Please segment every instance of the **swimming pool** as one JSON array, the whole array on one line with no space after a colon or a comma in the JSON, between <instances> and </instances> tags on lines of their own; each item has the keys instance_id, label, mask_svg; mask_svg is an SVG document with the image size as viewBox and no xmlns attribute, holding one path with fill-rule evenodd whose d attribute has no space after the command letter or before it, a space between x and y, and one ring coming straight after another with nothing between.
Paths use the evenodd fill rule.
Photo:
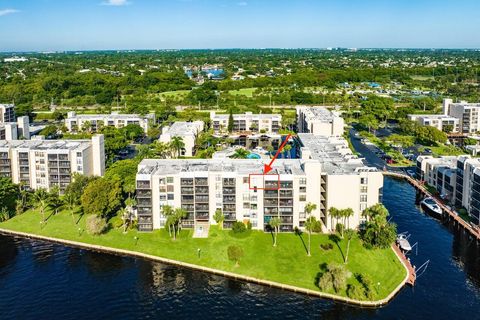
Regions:
<instances>
[{"instance_id":1,"label":"swimming pool","mask_svg":"<svg viewBox=\"0 0 480 320\"><path fill-rule=\"evenodd\" d=\"M259 154L255 153L251 153L247 155L247 158L250 159L261 159L261 156Z\"/></svg>"}]
</instances>

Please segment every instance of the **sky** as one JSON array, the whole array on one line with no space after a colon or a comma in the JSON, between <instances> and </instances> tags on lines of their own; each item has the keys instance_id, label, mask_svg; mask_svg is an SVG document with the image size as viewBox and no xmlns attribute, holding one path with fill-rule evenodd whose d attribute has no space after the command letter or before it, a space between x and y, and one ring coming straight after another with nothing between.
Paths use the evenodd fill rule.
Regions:
<instances>
[{"instance_id":1,"label":"sky","mask_svg":"<svg viewBox=\"0 0 480 320\"><path fill-rule=\"evenodd\" d=\"M480 1L476 0L227 0L0 0L0 51L33 51L161 49L216 48L318 48L335 47L358 48L480 48Z\"/></svg>"}]
</instances>

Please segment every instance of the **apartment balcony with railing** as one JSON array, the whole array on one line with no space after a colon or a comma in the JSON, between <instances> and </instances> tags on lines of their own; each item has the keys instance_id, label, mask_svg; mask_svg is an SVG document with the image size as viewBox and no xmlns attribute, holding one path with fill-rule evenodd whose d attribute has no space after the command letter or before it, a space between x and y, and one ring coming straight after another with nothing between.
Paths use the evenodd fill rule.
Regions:
<instances>
[{"instance_id":1,"label":"apartment balcony with railing","mask_svg":"<svg viewBox=\"0 0 480 320\"><path fill-rule=\"evenodd\" d=\"M195 210L198 211L208 211L209 209L209 205L207 204L195 204Z\"/></svg>"},{"instance_id":2,"label":"apartment balcony with railing","mask_svg":"<svg viewBox=\"0 0 480 320\"><path fill-rule=\"evenodd\" d=\"M226 204L235 204L236 202L236 198L233 196L223 196L223 203Z\"/></svg>"},{"instance_id":3,"label":"apartment balcony with railing","mask_svg":"<svg viewBox=\"0 0 480 320\"><path fill-rule=\"evenodd\" d=\"M264 193L264 198L278 198L278 191L276 190L265 190Z\"/></svg>"},{"instance_id":4,"label":"apartment balcony with railing","mask_svg":"<svg viewBox=\"0 0 480 320\"><path fill-rule=\"evenodd\" d=\"M183 204L182 203L181 208L187 211L194 211L195 208L193 204Z\"/></svg>"},{"instance_id":5,"label":"apartment balcony with railing","mask_svg":"<svg viewBox=\"0 0 480 320\"><path fill-rule=\"evenodd\" d=\"M23 166L19 168L20 173L28 173L29 171L29 167L27 167Z\"/></svg>"},{"instance_id":6,"label":"apartment balcony with railing","mask_svg":"<svg viewBox=\"0 0 480 320\"><path fill-rule=\"evenodd\" d=\"M5 165L10 165L11 162L10 159L0 159L0 166Z\"/></svg>"},{"instance_id":7,"label":"apartment balcony with railing","mask_svg":"<svg viewBox=\"0 0 480 320\"><path fill-rule=\"evenodd\" d=\"M150 207L152 206L152 202L151 199L144 198L140 198L138 199L137 200L137 206L140 207Z\"/></svg>"},{"instance_id":8,"label":"apartment balcony with railing","mask_svg":"<svg viewBox=\"0 0 480 320\"><path fill-rule=\"evenodd\" d=\"M293 188L293 182L287 181L281 181L280 184L280 188L283 189L289 189Z\"/></svg>"},{"instance_id":9,"label":"apartment balcony with railing","mask_svg":"<svg viewBox=\"0 0 480 320\"><path fill-rule=\"evenodd\" d=\"M279 204L279 206L287 207L289 206L293 206L294 201L292 200L294 199L280 199Z\"/></svg>"},{"instance_id":10,"label":"apartment balcony with railing","mask_svg":"<svg viewBox=\"0 0 480 320\"><path fill-rule=\"evenodd\" d=\"M278 200L276 199L264 199L264 205L267 206L278 206Z\"/></svg>"},{"instance_id":11,"label":"apartment balcony with railing","mask_svg":"<svg viewBox=\"0 0 480 320\"><path fill-rule=\"evenodd\" d=\"M208 203L209 201L209 196L207 195L195 195L195 202L198 203Z\"/></svg>"},{"instance_id":12,"label":"apartment balcony with railing","mask_svg":"<svg viewBox=\"0 0 480 320\"><path fill-rule=\"evenodd\" d=\"M139 216L142 215L151 215L152 211L152 210L150 206L147 207L137 206L137 213Z\"/></svg>"},{"instance_id":13,"label":"apartment balcony with railing","mask_svg":"<svg viewBox=\"0 0 480 320\"><path fill-rule=\"evenodd\" d=\"M0 152L0 159L9 159L9 156L7 152Z\"/></svg>"},{"instance_id":14,"label":"apartment balcony with railing","mask_svg":"<svg viewBox=\"0 0 480 320\"><path fill-rule=\"evenodd\" d=\"M293 190L280 190L279 195L282 198L288 197L289 198L293 197Z\"/></svg>"},{"instance_id":15,"label":"apartment balcony with railing","mask_svg":"<svg viewBox=\"0 0 480 320\"><path fill-rule=\"evenodd\" d=\"M181 187L181 194L194 194L194 188L192 187Z\"/></svg>"},{"instance_id":16,"label":"apartment balcony with railing","mask_svg":"<svg viewBox=\"0 0 480 320\"><path fill-rule=\"evenodd\" d=\"M225 220L234 221L236 221L236 214L234 213L224 213Z\"/></svg>"},{"instance_id":17,"label":"apartment balcony with railing","mask_svg":"<svg viewBox=\"0 0 480 320\"><path fill-rule=\"evenodd\" d=\"M207 186L208 184L208 178L195 178L195 185L198 186Z\"/></svg>"},{"instance_id":18,"label":"apartment balcony with railing","mask_svg":"<svg viewBox=\"0 0 480 320\"><path fill-rule=\"evenodd\" d=\"M181 202L184 203L194 203L194 196L192 195L182 195L181 198Z\"/></svg>"},{"instance_id":19,"label":"apartment balcony with railing","mask_svg":"<svg viewBox=\"0 0 480 320\"><path fill-rule=\"evenodd\" d=\"M144 181L138 180L137 183L137 189L150 189L150 181Z\"/></svg>"},{"instance_id":20,"label":"apartment balcony with railing","mask_svg":"<svg viewBox=\"0 0 480 320\"><path fill-rule=\"evenodd\" d=\"M196 212L195 215L195 219L198 220L208 220L209 218L209 213L207 212Z\"/></svg>"},{"instance_id":21,"label":"apartment balcony with railing","mask_svg":"<svg viewBox=\"0 0 480 320\"><path fill-rule=\"evenodd\" d=\"M136 191L136 194L137 198L151 198L152 195L152 191L150 190L142 190L140 189Z\"/></svg>"},{"instance_id":22,"label":"apartment balcony with railing","mask_svg":"<svg viewBox=\"0 0 480 320\"><path fill-rule=\"evenodd\" d=\"M266 215L278 215L278 208L265 208L264 213Z\"/></svg>"},{"instance_id":23,"label":"apartment balcony with railing","mask_svg":"<svg viewBox=\"0 0 480 320\"><path fill-rule=\"evenodd\" d=\"M193 186L193 179L187 178L181 178L181 186Z\"/></svg>"},{"instance_id":24,"label":"apartment balcony with railing","mask_svg":"<svg viewBox=\"0 0 480 320\"><path fill-rule=\"evenodd\" d=\"M235 195L236 191L235 188L226 188L224 187L222 191L224 195Z\"/></svg>"},{"instance_id":25,"label":"apartment balcony with railing","mask_svg":"<svg viewBox=\"0 0 480 320\"><path fill-rule=\"evenodd\" d=\"M195 189L195 194L208 194L209 192L209 188L207 187L199 186L201 187L196 186Z\"/></svg>"},{"instance_id":26,"label":"apartment balcony with railing","mask_svg":"<svg viewBox=\"0 0 480 320\"><path fill-rule=\"evenodd\" d=\"M224 214L226 212L236 212L236 206L231 204L224 204L223 206L223 210Z\"/></svg>"},{"instance_id":27,"label":"apartment balcony with railing","mask_svg":"<svg viewBox=\"0 0 480 320\"><path fill-rule=\"evenodd\" d=\"M223 186L226 187L234 187L235 185L235 179L233 178L227 178L223 179Z\"/></svg>"},{"instance_id":28,"label":"apartment balcony with railing","mask_svg":"<svg viewBox=\"0 0 480 320\"><path fill-rule=\"evenodd\" d=\"M277 189L279 188L279 184L278 181L265 181L264 187L266 188L264 189ZM266 190L266 191L270 191L269 190ZM271 191L272 191L274 190L270 190Z\"/></svg>"}]
</instances>

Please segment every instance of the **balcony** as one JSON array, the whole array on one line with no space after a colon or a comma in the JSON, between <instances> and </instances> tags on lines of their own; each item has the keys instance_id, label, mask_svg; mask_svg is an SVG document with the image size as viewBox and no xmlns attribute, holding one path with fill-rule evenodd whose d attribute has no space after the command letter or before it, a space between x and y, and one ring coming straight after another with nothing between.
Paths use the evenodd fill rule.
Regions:
<instances>
[{"instance_id":1,"label":"balcony","mask_svg":"<svg viewBox=\"0 0 480 320\"><path fill-rule=\"evenodd\" d=\"M151 190L137 190L136 192L137 198L150 198L152 194Z\"/></svg>"},{"instance_id":2,"label":"balcony","mask_svg":"<svg viewBox=\"0 0 480 320\"><path fill-rule=\"evenodd\" d=\"M275 190L265 190L264 193L264 198L278 198L278 192Z\"/></svg>"},{"instance_id":3,"label":"balcony","mask_svg":"<svg viewBox=\"0 0 480 320\"><path fill-rule=\"evenodd\" d=\"M232 204L236 203L236 200L234 196L233 197L231 196L224 196L223 199L223 203L228 204L228 203Z\"/></svg>"},{"instance_id":4,"label":"balcony","mask_svg":"<svg viewBox=\"0 0 480 320\"><path fill-rule=\"evenodd\" d=\"M139 216L142 215L151 215L152 209L151 211L151 207L138 207L137 210L137 212Z\"/></svg>"},{"instance_id":5,"label":"balcony","mask_svg":"<svg viewBox=\"0 0 480 320\"><path fill-rule=\"evenodd\" d=\"M264 201L264 205L267 206L278 206L278 200L274 199L265 199Z\"/></svg>"},{"instance_id":6,"label":"balcony","mask_svg":"<svg viewBox=\"0 0 480 320\"><path fill-rule=\"evenodd\" d=\"M150 189L150 181L137 181L137 189Z\"/></svg>"},{"instance_id":7,"label":"balcony","mask_svg":"<svg viewBox=\"0 0 480 320\"><path fill-rule=\"evenodd\" d=\"M289 206L293 206L294 201L290 199L286 200L288 199L280 199L279 206L284 206L282 207Z\"/></svg>"},{"instance_id":8,"label":"balcony","mask_svg":"<svg viewBox=\"0 0 480 320\"><path fill-rule=\"evenodd\" d=\"M226 212L236 212L236 206L234 205L228 204L224 204L223 207L223 211Z\"/></svg>"},{"instance_id":9,"label":"balcony","mask_svg":"<svg viewBox=\"0 0 480 320\"><path fill-rule=\"evenodd\" d=\"M236 191L235 193L235 189L229 188L223 188L223 194L226 195L235 195Z\"/></svg>"},{"instance_id":10,"label":"balcony","mask_svg":"<svg viewBox=\"0 0 480 320\"><path fill-rule=\"evenodd\" d=\"M226 213L225 215L224 213L225 220L232 221L236 221L236 214L234 213Z\"/></svg>"},{"instance_id":11,"label":"balcony","mask_svg":"<svg viewBox=\"0 0 480 320\"><path fill-rule=\"evenodd\" d=\"M4 159L0 160L0 165L10 165L10 160L8 159Z\"/></svg>"},{"instance_id":12,"label":"balcony","mask_svg":"<svg viewBox=\"0 0 480 320\"><path fill-rule=\"evenodd\" d=\"M183 178L181 180L181 186L193 186L193 179L189 179Z\"/></svg>"},{"instance_id":13,"label":"balcony","mask_svg":"<svg viewBox=\"0 0 480 320\"><path fill-rule=\"evenodd\" d=\"M207 204L196 204L195 206L195 210L198 211L208 211L209 209L209 205Z\"/></svg>"},{"instance_id":14,"label":"balcony","mask_svg":"<svg viewBox=\"0 0 480 320\"><path fill-rule=\"evenodd\" d=\"M293 197L293 190L280 190L280 193L279 194L282 199L282 197L286 197L290 198Z\"/></svg>"},{"instance_id":15,"label":"balcony","mask_svg":"<svg viewBox=\"0 0 480 320\"><path fill-rule=\"evenodd\" d=\"M204 195L196 195L195 198L195 202L200 203L208 203L209 201L209 197Z\"/></svg>"},{"instance_id":16,"label":"balcony","mask_svg":"<svg viewBox=\"0 0 480 320\"><path fill-rule=\"evenodd\" d=\"M196 220L209 220L209 213L207 212L196 212L195 217Z\"/></svg>"},{"instance_id":17,"label":"balcony","mask_svg":"<svg viewBox=\"0 0 480 320\"><path fill-rule=\"evenodd\" d=\"M202 186L207 186L208 184L208 178L195 178L195 185L197 186L201 185Z\"/></svg>"},{"instance_id":18,"label":"balcony","mask_svg":"<svg viewBox=\"0 0 480 320\"><path fill-rule=\"evenodd\" d=\"M193 187L181 187L181 194L192 194L193 196L194 191Z\"/></svg>"},{"instance_id":19,"label":"balcony","mask_svg":"<svg viewBox=\"0 0 480 320\"><path fill-rule=\"evenodd\" d=\"M64 168L70 168L70 162L68 161L59 161L59 167Z\"/></svg>"},{"instance_id":20,"label":"balcony","mask_svg":"<svg viewBox=\"0 0 480 320\"><path fill-rule=\"evenodd\" d=\"M186 195L182 195L181 202L183 203L181 204L186 203L191 203L193 204L194 202L194 198L192 194L192 196Z\"/></svg>"},{"instance_id":21,"label":"balcony","mask_svg":"<svg viewBox=\"0 0 480 320\"><path fill-rule=\"evenodd\" d=\"M276 208L267 208L264 210L264 214L267 215L277 215L278 213L278 209Z\"/></svg>"},{"instance_id":22,"label":"balcony","mask_svg":"<svg viewBox=\"0 0 480 320\"><path fill-rule=\"evenodd\" d=\"M281 181L280 184L280 188L285 189L289 189L293 188L293 182L287 182Z\"/></svg>"},{"instance_id":23,"label":"balcony","mask_svg":"<svg viewBox=\"0 0 480 320\"><path fill-rule=\"evenodd\" d=\"M187 211L194 211L194 205L192 204L183 204L182 203L181 208Z\"/></svg>"},{"instance_id":24,"label":"balcony","mask_svg":"<svg viewBox=\"0 0 480 320\"><path fill-rule=\"evenodd\" d=\"M208 194L209 192L209 191L208 187L195 187L195 193L198 194Z\"/></svg>"},{"instance_id":25,"label":"balcony","mask_svg":"<svg viewBox=\"0 0 480 320\"><path fill-rule=\"evenodd\" d=\"M231 178L233 179L224 179L223 182L223 186L226 187L234 187L235 185L235 179Z\"/></svg>"},{"instance_id":26,"label":"balcony","mask_svg":"<svg viewBox=\"0 0 480 320\"><path fill-rule=\"evenodd\" d=\"M151 199L138 199L137 205L140 207L151 207L152 203L151 205Z\"/></svg>"},{"instance_id":27,"label":"balcony","mask_svg":"<svg viewBox=\"0 0 480 320\"><path fill-rule=\"evenodd\" d=\"M265 181L265 189L277 189L279 188L279 184L278 181Z\"/></svg>"}]
</instances>

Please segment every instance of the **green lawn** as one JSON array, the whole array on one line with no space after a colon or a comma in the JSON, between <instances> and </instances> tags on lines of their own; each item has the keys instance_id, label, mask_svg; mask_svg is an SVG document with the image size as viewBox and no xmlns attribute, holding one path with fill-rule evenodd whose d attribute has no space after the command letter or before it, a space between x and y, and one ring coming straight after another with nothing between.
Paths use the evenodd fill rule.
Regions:
<instances>
[{"instance_id":1,"label":"green lawn","mask_svg":"<svg viewBox=\"0 0 480 320\"><path fill-rule=\"evenodd\" d=\"M167 230L159 230L149 233L142 233L131 231L124 235L120 229L113 229L101 236L92 236L83 231L79 235L79 227L82 231L85 227L84 219L80 219L78 226L74 223L71 216L66 212L62 212L57 215L50 215L46 224L41 228L39 212L29 211L0 224L0 228L112 247L143 252L149 254L259 278L316 290L315 279L318 273L322 271L321 266L330 262L343 263L342 253L327 235L312 235L312 257L307 257L303 242L308 243L308 235L304 233L301 237L291 233L284 233L279 235L277 247L272 247L272 234L252 230L248 235L236 236L230 231L218 230L216 226L211 226L209 239L192 239L192 230L184 230L176 241L169 238ZM347 282L360 286L353 274L360 273L368 275L378 291L374 299L385 298L405 277L405 270L391 249L379 250L366 250L356 237L352 241L347 269L351 274ZM227 247L233 244L241 246L245 254L238 267L227 256ZM326 251L320 248L320 244L331 242L334 248ZM345 253L346 242L341 241L339 245ZM197 248L201 248L201 258L197 254ZM346 291L337 293L346 296ZM139 238L135 245L135 235ZM78 220L80 216L76 215L74 219Z\"/></svg>"},{"instance_id":2,"label":"green lawn","mask_svg":"<svg viewBox=\"0 0 480 320\"><path fill-rule=\"evenodd\" d=\"M231 90L230 89L229 94L234 95L243 95L247 97L253 97L253 94L256 90L256 88L244 88L236 90Z\"/></svg>"},{"instance_id":3,"label":"green lawn","mask_svg":"<svg viewBox=\"0 0 480 320\"><path fill-rule=\"evenodd\" d=\"M190 91L191 90L179 90L175 91L171 91L159 93L158 96L163 97L161 98L165 97L170 98L183 97L187 96Z\"/></svg>"},{"instance_id":4,"label":"green lawn","mask_svg":"<svg viewBox=\"0 0 480 320\"><path fill-rule=\"evenodd\" d=\"M456 156L461 155L466 153L461 149L457 147L450 145L440 145L438 146L433 146L429 147L432 151L433 155L437 157L440 156Z\"/></svg>"}]
</instances>

